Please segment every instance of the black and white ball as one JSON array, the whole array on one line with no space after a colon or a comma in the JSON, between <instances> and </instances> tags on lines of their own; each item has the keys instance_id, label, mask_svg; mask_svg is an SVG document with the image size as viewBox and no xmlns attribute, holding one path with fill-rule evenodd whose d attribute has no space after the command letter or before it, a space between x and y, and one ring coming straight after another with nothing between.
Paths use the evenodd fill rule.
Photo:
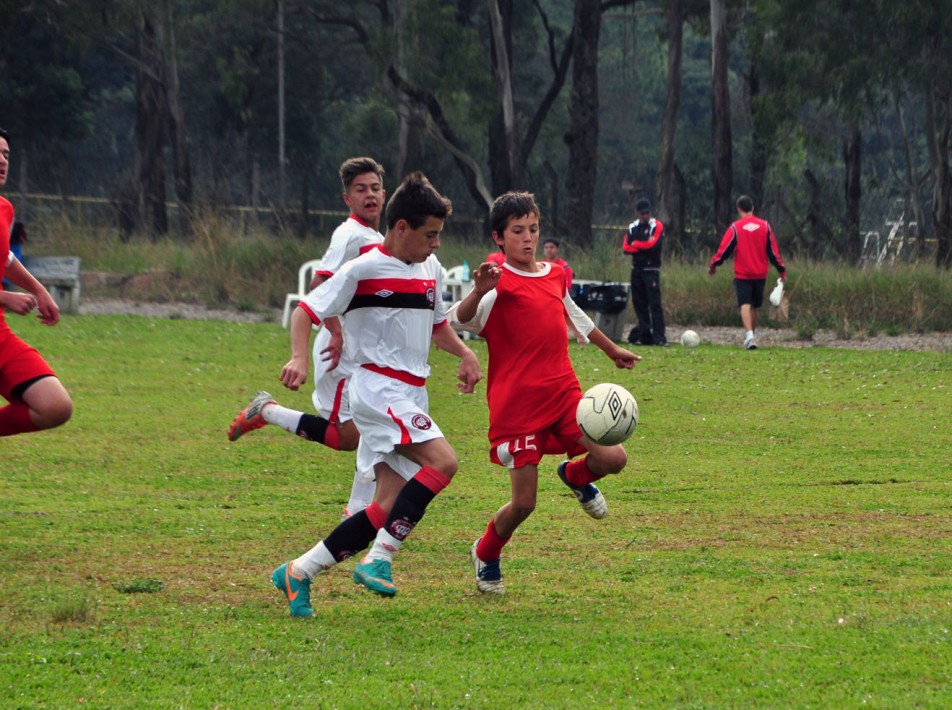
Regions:
<instances>
[{"instance_id":1,"label":"black and white ball","mask_svg":"<svg viewBox=\"0 0 952 710\"><path fill-rule=\"evenodd\" d=\"M594 386L585 392L577 407L576 420L581 430L588 438L601 445L612 445L620 443L629 438L636 428L639 414L638 406L634 397L626 388L610 383L603 383Z\"/></svg>"}]
</instances>

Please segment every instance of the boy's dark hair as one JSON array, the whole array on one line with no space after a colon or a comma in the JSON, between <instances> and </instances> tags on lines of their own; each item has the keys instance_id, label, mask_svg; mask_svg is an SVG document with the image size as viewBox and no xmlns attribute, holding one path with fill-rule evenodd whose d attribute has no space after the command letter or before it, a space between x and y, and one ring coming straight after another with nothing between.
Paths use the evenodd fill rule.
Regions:
<instances>
[{"instance_id":1,"label":"boy's dark hair","mask_svg":"<svg viewBox=\"0 0 952 710\"><path fill-rule=\"evenodd\" d=\"M359 175L367 173L375 173L382 182L385 172L383 167L375 160L369 157L355 157L347 160L342 164L339 170L339 174L342 186L345 192L349 190L351 184L355 178Z\"/></svg>"},{"instance_id":2,"label":"boy's dark hair","mask_svg":"<svg viewBox=\"0 0 952 710\"><path fill-rule=\"evenodd\" d=\"M557 239L549 237L550 238L546 238L543 242L543 245L552 244L557 248L560 248L560 243Z\"/></svg>"},{"instance_id":3,"label":"boy's dark hair","mask_svg":"<svg viewBox=\"0 0 952 710\"><path fill-rule=\"evenodd\" d=\"M747 195L741 195L736 202L736 207L741 211L747 213L752 213L754 209L754 205L753 201L751 197Z\"/></svg>"},{"instance_id":4,"label":"boy's dark hair","mask_svg":"<svg viewBox=\"0 0 952 710\"><path fill-rule=\"evenodd\" d=\"M502 235L512 218L519 218L530 214L540 218L541 216L539 208L535 200L534 194L527 192L508 192L496 198L491 207L490 212L489 223L491 232Z\"/></svg>"},{"instance_id":5,"label":"boy's dark hair","mask_svg":"<svg viewBox=\"0 0 952 710\"><path fill-rule=\"evenodd\" d=\"M422 172L416 171L407 175L388 201L386 212L388 229L393 228L399 220L404 220L414 229L420 228L430 216L444 220L452 214L452 204L450 200L439 193Z\"/></svg>"}]
</instances>

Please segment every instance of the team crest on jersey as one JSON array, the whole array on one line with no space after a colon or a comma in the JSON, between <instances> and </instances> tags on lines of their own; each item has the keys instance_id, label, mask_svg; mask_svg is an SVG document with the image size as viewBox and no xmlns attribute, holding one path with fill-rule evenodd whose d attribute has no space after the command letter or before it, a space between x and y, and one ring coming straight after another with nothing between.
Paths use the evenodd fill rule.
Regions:
<instances>
[{"instance_id":1,"label":"team crest on jersey","mask_svg":"<svg viewBox=\"0 0 952 710\"><path fill-rule=\"evenodd\" d=\"M386 298L392 295L393 295L394 292L390 290L386 289L383 289L379 291L374 295L381 297L382 298Z\"/></svg>"},{"instance_id":2,"label":"team crest on jersey","mask_svg":"<svg viewBox=\"0 0 952 710\"><path fill-rule=\"evenodd\" d=\"M415 414L411 420L411 425L418 430L429 430L432 426L432 421L426 416L422 414Z\"/></svg>"},{"instance_id":3,"label":"team crest on jersey","mask_svg":"<svg viewBox=\"0 0 952 710\"><path fill-rule=\"evenodd\" d=\"M743 226L742 228L743 230L751 232L756 231L759 229L759 225L753 223L749 223L749 224Z\"/></svg>"},{"instance_id":4,"label":"team crest on jersey","mask_svg":"<svg viewBox=\"0 0 952 710\"><path fill-rule=\"evenodd\" d=\"M427 303L431 308L435 306L436 298L435 289L431 288L428 288L426 293Z\"/></svg>"}]
</instances>

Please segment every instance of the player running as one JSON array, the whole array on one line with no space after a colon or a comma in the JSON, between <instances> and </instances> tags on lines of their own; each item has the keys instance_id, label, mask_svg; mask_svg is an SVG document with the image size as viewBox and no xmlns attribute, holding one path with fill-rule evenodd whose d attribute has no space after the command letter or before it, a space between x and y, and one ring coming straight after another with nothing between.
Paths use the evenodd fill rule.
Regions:
<instances>
[{"instance_id":1,"label":"player running","mask_svg":"<svg viewBox=\"0 0 952 710\"><path fill-rule=\"evenodd\" d=\"M9 237L14 219L14 207L4 198L0 197L0 284L6 279L13 284L24 289L26 293L4 291L0 285L0 395L9 403L0 408L0 437L33 432L60 426L71 418L73 407L70 396L52 369L38 352L14 334L5 321L5 311L26 315L37 309L40 321L53 327L59 320L60 309L46 288L23 266L10 249ZM4 186L8 176L10 152L8 133L0 128L0 187Z\"/></svg>"},{"instance_id":2,"label":"player running","mask_svg":"<svg viewBox=\"0 0 952 710\"><path fill-rule=\"evenodd\" d=\"M512 191L497 198L490 209L490 225L493 240L505 252L505 263L500 267L487 262L476 269L474 290L449 310L450 324L478 334L486 340L489 354L487 395L490 415L489 433L491 461L510 470L511 500L496 512L482 537L472 545L471 558L475 568L477 588L483 593L505 593L500 566L501 551L520 524L528 518L536 506L539 462L544 454L567 454L570 459L585 453L585 457L560 463L557 474L591 517L599 519L607 516L607 503L593 481L622 470L628 458L622 445L600 446L581 434L574 415L583 393L569 357L566 322L582 343L593 342L620 368L631 369L640 357L612 342L578 307L567 293L564 269L535 259L540 233L540 212L532 194Z\"/></svg>"},{"instance_id":3,"label":"player running","mask_svg":"<svg viewBox=\"0 0 952 710\"><path fill-rule=\"evenodd\" d=\"M280 406L267 391L259 391L233 421L228 432L229 440L234 441L250 431L274 424L293 434L336 450L356 450L359 434L352 420L347 384L354 367L347 352L342 354L338 319L330 319L319 331L314 341L313 350L315 388L312 397L317 416ZM359 157L346 160L339 169L345 203L352 213L335 231L310 284L311 291L335 274L345 263L380 245L385 237L378 231L386 194L383 184L384 168L370 157ZM291 329L291 359L283 370L282 383L295 392L305 383L309 368L308 355L310 329L297 333ZM372 501L375 486L372 472L358 469L355 474L350 497L344 512L345 517L360 511ZM336 356L338 365L332 368Z\"/></svg>"},{"instance_id":4,"label":"player running","mask_svg":"<svg viewBox=\"0 0 952 710\"><path fill-rule=\"evenodd\" d=\"M327 537L303 555L274 569L272 581L288 598L291 616L311 617L310 584L314 576L374 543L353 573L354 581L381 595L392 596L397 592L391 576L391 559L425 513L428 503L449 483L458 466L456 454L428 413L428 397L425 385L430 370L427 359L431 343L460 358L458 389L470 394L482 376L477 358L448 324L442 305L442 268L434 253L439 247L444 220L452 212L450 201L438 193L421 172L409 174L393 195L387 207L387 232L382 246L347 263L333 278L310 293L292 315L291 329L306 332L314 322L345 314L343 335L354 366L349 385L353 418L360 432L358 470L374 469L377 485L375 500L364 510L341 522Z\"/></svg>"}]
</instances>

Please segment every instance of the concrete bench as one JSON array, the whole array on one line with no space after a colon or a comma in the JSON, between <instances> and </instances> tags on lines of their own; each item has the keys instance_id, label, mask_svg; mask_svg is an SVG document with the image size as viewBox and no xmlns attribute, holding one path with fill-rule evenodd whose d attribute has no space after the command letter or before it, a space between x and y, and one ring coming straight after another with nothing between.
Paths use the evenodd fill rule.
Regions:
<instances>
[{"instance_id":1,"label":"concrete bench","mask_svg":"<svg viewBox=\"0 0 952 710\"><path fill-rule=\"evenodd\" d=\"M81 288L80 281L81 261L79 257L26 257L23 264L29 271L50 293L59 306L62 312L74 314L79 312L80 292Z\"/></svg>"}]
</instances>

